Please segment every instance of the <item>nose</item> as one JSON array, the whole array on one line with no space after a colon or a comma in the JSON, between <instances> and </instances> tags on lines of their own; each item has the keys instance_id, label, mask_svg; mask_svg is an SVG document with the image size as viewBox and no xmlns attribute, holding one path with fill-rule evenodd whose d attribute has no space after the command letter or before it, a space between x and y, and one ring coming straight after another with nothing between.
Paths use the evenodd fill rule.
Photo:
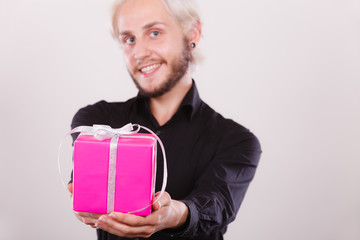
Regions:
<instances>
[{"instance_id":1,"label":"nose","mask_svg":"<svg viewBox=\"0 0 360 240\"><path fill-rule=\"evenodd\" d=\"M144 59L149 56L150 56L150 51L146 42L141 40L137 39L136 44L134 48L134 58L138 61L140 61Z\"/></svg>"}]
</instances>

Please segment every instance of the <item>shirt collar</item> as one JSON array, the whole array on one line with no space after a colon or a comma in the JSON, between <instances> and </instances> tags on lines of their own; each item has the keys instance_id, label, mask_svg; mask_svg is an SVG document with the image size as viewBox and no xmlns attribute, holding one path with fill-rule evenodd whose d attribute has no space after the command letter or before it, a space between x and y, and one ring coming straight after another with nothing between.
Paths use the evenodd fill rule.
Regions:
<instances>
[{"instance_id":1,"label":"shirt collar","mask_svg":"<svg viewBox=\"0 0 360 240\"><path fill-rule=\"evenodd\" d=\"M201 100L199 95L194 79L193 82L192 86L188 92L185 96L181 104L179 109L187 109L189 110L185 110L188 115L187 115L191 120L199 108L201 104Z\"/></svg>"},{"instance_id":2,"label":"shirt collar","mask_svg":"<svg viewBox=\"0 0 360 240\"><path fill-rule=\"evenodd\" d=\"M180 105L178 112L183 111L187 117L191 120L192 119L199 108L201 104L201 100L194 80L192 82L192 86L187 93L184 98L181 104ZM138 93L136 100L137 104L146 103L148 111L149 110L150 111L149 107L148 106L148 98L147 98L143 96Z\"/></svg>"}]
</instances>

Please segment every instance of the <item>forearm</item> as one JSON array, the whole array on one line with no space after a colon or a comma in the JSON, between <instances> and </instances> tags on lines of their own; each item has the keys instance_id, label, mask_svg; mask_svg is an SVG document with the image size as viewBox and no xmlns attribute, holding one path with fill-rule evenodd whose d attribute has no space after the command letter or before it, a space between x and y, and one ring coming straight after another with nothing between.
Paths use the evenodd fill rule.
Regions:
<instances>
[{"instance_id":1,"label":"forearm","mask_svg":"<svg viewBox=\"0 0 360 240\"><path fill-rule=\"evenodd\" d=\"M225 184L218 185L214 182L209 182L205 187L203 183L201 187L200 186L182 201L189 207L189 221L186 228L182 232L181 236L186 237L207 236L211 236L225 230L227 225L234 220L253 176L255 172L255 167L248 167L242 171L241 177L241 181L232 181Z\"/></svg>"}]
</instances>

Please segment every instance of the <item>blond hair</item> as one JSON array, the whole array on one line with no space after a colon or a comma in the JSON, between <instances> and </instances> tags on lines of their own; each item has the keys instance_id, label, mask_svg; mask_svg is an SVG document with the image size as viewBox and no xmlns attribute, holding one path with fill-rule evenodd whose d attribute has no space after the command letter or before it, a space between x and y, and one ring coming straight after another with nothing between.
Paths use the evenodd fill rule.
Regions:
<instances>
[{"instance_id":1,"label":"blond hair","mask_svg":"<svg viewBox=\"0 0 360 240\"><path fill-rule=\"evenodd\" d=\"M168 12L175 20L179 25L182 30L185 38L191 29L198 23L200 23L200 17L197 10L197 4L195 0L161 0L161 1L165 8ZM115 39L119 41L119 34L120 36L118 25L118 19L119 11L121 7L125 2L130 0L115 0L112 9L111 17L112 29L112 34ZM190 62L194 63L200 60L200 55L193 51L191 53Z\"/></svg>"}]
</instances>

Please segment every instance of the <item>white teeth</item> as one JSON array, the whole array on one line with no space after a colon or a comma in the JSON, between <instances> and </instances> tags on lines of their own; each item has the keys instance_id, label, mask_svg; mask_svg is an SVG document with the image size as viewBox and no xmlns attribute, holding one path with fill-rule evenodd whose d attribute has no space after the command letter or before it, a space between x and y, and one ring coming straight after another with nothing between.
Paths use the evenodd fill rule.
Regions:
<instances>
[{"instance_id":1,"label":"white teeth","mask_svg":"<svg viewBox=\"0 0 360 240\"><path fill-rule=\"evenodd\" d=\"M149 73L153 71L159 67L161 65L159 64L155 64L148 66L140 69L140 71L145 73Z\"/></svg>"}]
</instances>

